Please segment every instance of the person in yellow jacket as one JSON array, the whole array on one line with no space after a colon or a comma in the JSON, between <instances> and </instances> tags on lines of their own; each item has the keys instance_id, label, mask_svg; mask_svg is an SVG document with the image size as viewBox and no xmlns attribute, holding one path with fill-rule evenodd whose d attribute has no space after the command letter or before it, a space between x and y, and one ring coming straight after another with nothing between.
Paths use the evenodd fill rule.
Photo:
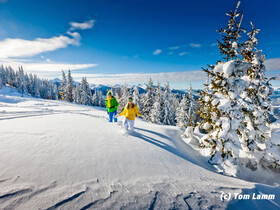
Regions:
<instances>
[{"instance_id":1,"label":"person in yellow jacket","mask_svg":"<svg viewBox=\"0 0 280 210\"><path fill-rule=\"evenodd\" d=\"M124 109L122 113L119 114L119 116L125 115L125 119L123 123L123 126L125 130L128 130L128 126L133 132L134 130L134 125L136 114L140 117L141 117L141 115L139 111L137 106L133 103L133 101L132 97L129 97L128 100L128 102Z\"/></svg>"}]
</instances>

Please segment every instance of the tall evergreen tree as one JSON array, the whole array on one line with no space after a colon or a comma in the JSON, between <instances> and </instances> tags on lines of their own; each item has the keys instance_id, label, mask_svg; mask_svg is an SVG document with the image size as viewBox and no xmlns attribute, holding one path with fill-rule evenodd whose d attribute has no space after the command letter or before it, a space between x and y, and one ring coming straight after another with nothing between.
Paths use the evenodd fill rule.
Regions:
<instances>
[{"instance_id":1,"label":"tall evergreen tree","mask_svg":"<svg viewBox=\"0 0 280 210\"><path fill-rule=\"evenodd\" d=\"M268 113L270 110L270 101L269 97L272 93L271 85L264 75L265 69L263 64L264 58L259 50L253 51L257 42L255 36L259 31L254 29L252 23L253 30L248 33L250 39L245 42L239 42L239 37L246 31L240 27L243 15L236 11L240 3L239 1L234 11L227 14L231 17L227 28L218 31L223 34L223 42L217 42L222 55L225 55L225 62L218 61L216 65L209 66L209 69L204 69L210 80L210 84L206 84L204 90L201 91L199 100L200 106L199 112L204 121L199 125L208 132L200 141L200 146L209 148L211 152L210 162L220 164L223 169L228 165L233 164L242 165L251 169L256 170L260 161L259 158L263 152L260 145L264 145L265 140L269 139L271 132L267 124L268 118ZM236 20L239 15L239 21ZM239 158L242 156L248 158Z\"/></svg>"},{"instance_id":2,"label":"tall evergreen tree","mask_svg":"<svg viewBox=\"0 0 280 210\"><path fill-rule=\"evenodd\" d=\"M1 82L0 86L6 86L6 85L8 82L7 73L3 65L1 65L0 70L0 84Z\"/></svg>"},{"instance_id":3,"label":"tall evergreen tree","mask_svg":"<svg viewBox=\"0 0 280 210\"><path fill-rule=\"evenodd\" d=\"M152 109L150 113L150 118L151 122L158 124L164 123L163 122L164 117L164 113L163 106L164 108L163 94L162 89L159 82L155 90L155 100Z\"/></svg>"},{"instance_id":4,"label":"tall evergreen tree","mask_svg":"<svg viewBox=\"0 0 280 210\"><path fill-rule=\"evenodd\" d=\"M127 103L127 100L129 96L129 92L126 84L124 85L122 85L121 88L121 96L119 100L119 103L118 110L121 111L123 110Z\"/></svg>"},{"instance_id":5,"label":"tall evergreen tree","mask_svg":"<svg viewBox=\"0 0 280 210\"><path fill-rule=\"evenodd\" d=\"M149 79L146 95L145 93L142 99L143 108L142 113L143 118L147 120L151 121L150 115L151 117L151 111L153 107L155 98L155 93L153 85L153 82L151 78L150 77L150 81Z\"/></svg>"},{"instance_id":6,"label":"tall evergreen tree","mask_svg":"<svg viewBox=\"0 0 280 210\"><path fill-rule=\"evenodd\" d=\"M205 89L200 92L200 97L199 102L201 106L199 112L203 120L200 126L208 132L200 141L200 146L210 148L211 152L211 156L210 161L213 163L219 163L228 160L232 163L236 163L238 160L240 152L244 146L244 142L247 137L246 134L246 127L242 113L242 111L248 108L246 101L241 97L241 93L246 89L247 84L248 83L241 78L245 75L244 69L248 68L248 64L238 59L238 53L237 49L242 45L238 43L239 35L245 31L240 26L243 15L241 14L239 21L236 20L240 13L236 12L240 2L238 2L234 12L227 13L230 18L228 25L225 29L218 30L225 35L222 36L223 42L218 42L221 55L225 55L226 62L218 61L216 65L210 65L208 69L203 69L207 74L211 84L205 84Z\"/></svg>"},{"instance_id":7,"label":"tall evergreen tree","mask_svg":"<svg viewBox=\"0 0 280 210\"><path fill-rule=\"evenodd\" d=\"M32 90L33 88L33 93L34 95L33 96L37 98L41 97L40 96L40 85L39 87L40 83L40 82L36 74L35 73L34 77L33 81L34 79Z\"/></svg>"},{"instance_id":8,"label":"tall evergreen tree","mask_svg":"<svg viewBox=\"0 0 280 210\"><path fill-rule=\"evenodd\" d=\"M185 128L187 127L188 119L189 118L188 114L187 99L186 94L184 94L180 103L176 111L176 126L177 126L181 128Z\"/></svg>"},{"instance_id":9,"label":"tall evergreen tree","mask_svg":"<svg viewBox=\"0 0 280 210\"><path fill-rule=\"evenodd\" d=\"M139 89L137 85L133 88L133 100L134 104L136 104L140 112L142 111L143 107L142 101L141 99L141 95L139 93Z\"/></svg>"},{"instance_id":10,"label":"tall evergreen tree","mask_svg":"<svg viewBox=\"0 0 280 210\"><path fill-rule=\"evenodd\" d=\"M174 115L174 111L172 105L172 94L170 88L168 81L164 87L163 99L163 119L162 123L165 125L174 125L175 123Z\"/></svg>"},{"instance_id":11,"label":"tall evergreen tree","mask_svg":"<svg viewBox=\"0 0 280 210\"><path fill-rule=\"evenodd\" d=\"M81 91L80 86L78 83L74 89L74 103L81 104Z\"/></svg>"},{"instance_id":12,"label":"tall evergreen tree","mask_svg":"<svg viewBox=\"0 0 280 210\"><path fill-rule=\"evenodd\" d=\"M73 78L72 78L70 70L68 72L66 85L64 89L64 95L65 99L64 100L71 102L73 102L73 90L74 86L73 82Z\"/></svg>"},{"instance_id":13,"label":"tall evergreen tree","mask_svg":"<svg viewBox=\"0 0 280 210\"><path fill-rule=\"evenodd\" d=\"M65 72L62 70L62 79L60 83L60 86L59 90L61 94L62 92L62 96L60 97L66 97L64 96L65 94L65 88L67 84L67 80Z\"/></svg>"},{"instance_id":14,"label":"tall evergreen tree","mask_svg":"<svg viewBox=\"0 0 280 210\"><path fill-rule=\"evenodd\" d=\"M88 83L86 78L84 76L82 79L80 90L81 88L81 104L88 105L92 105L92 94Z\"/></svg>"},{"instance_id":15,"label":"tall evergreen tree","mask_svg":"<svg viewBox=\"0 0 280 210\"><path fill-rule=\"evenodd\" d=\"M19 69L17 73L17 86L19 93L21 93L23 97L23 94L27 93L27 86L24 73L22 66L20 67L19 68Z\"/></svg>"}]
</instances>

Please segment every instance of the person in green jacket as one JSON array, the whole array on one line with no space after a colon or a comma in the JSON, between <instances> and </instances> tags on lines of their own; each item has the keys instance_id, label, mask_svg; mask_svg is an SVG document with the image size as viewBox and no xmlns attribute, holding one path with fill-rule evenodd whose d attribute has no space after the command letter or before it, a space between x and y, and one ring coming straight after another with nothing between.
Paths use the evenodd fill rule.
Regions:
<instances>
[{"instance_id":1,"label":"person in green jacket","mask_svg":"<svg viewBox=\"0 0 280 210\"><path fill-rule=\"evenodd\" d=\"M109 115L109 122L113 122L113 118L115 123L116 121L117 123L117 117L116 119L118 105L119 105L115 97L113 96L112 95L111 91L109 90L107 94L107 97L105 103L107 111L107 112Z\"/></svg>"}]
</instances>

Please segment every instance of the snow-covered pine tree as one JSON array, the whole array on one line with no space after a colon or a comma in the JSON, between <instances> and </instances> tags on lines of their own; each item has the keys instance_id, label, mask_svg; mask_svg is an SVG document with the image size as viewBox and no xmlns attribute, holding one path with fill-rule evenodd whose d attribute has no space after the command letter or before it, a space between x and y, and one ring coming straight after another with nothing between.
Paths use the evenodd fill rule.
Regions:
<instances>
[{"instance_id":1,"label":"snow-covered pine tree","mask_svg":"<svg viewBox=\"0 0 280 210\"><path fill-rule=\"evenodd\" d=\"M280 146L276 144L271 140L271 128L269 125L269 115L272 111L272 104L270 96L273 94L273 89L271 85L269 80L265 77L265 71L266 71L264 63L265 55L261 55L262 51L257 49L258 41L256 37L260 30L255 28L251 20L252 31L248 32L249 39L241 46L240 53L244 61L250 64L250 67L246 69L246 75L244 76L244 80L248 81L249 84L247 89L242 93L243 98L249 103L251 109L244 110L243 113L245 117L246 122L246 126L248 130L248 138L246 141L248 149L253 152L255 157L258 162L259 160L259 153L263 153L263 148L266 148L261 161L262 165L264 165L274 169L280 170L280 158L279 156Z\"/></svg>"},{"instance_id":2,"label":"snow-covered pine tree","mask_svg":"<svg viewBox=\"0 0 280 210\"><path fill-rule=\"evenodd\" d=\"M64 89L64 98L65 96L64 100L71 102L73 102L73 87L74 89L73 79L71 75L71 71L69 69L67 76L67 81L66 85Z\"/></svg>"},{"instance_id":3,"label":"snow-covered pine tree","mask_svg":"<svg viewBox=\"0 0 280 210\"><path fill-rule=\"evenodd\" d=\"M12 69L9 65L7 68L6 66L6 70L8 73L8 79L7 77L8 81L8 84L11 86L15 87L16 85L15 86L16 80L16 74L14 70L15 69Z\"/></svg>"},{"instance_id":4,"label":"snow-covered pine tree","mask_svg":"<svg viewBox=\"0 0 280 210\"><path fill-rule=\"evenodd\" d=\"M29 78L29 82L28 89L29 95L30 93L33 97L34 95L34 88L33 90L34 82L34 75L30 73L28 76Z\"/></svg>"},{"instance_id":5,"label":"snow-covered pine tree","mask_svg":"<svg viewBox=\"0 0 280 210\"><path fill-rule=\"evenodd\" d=\"M24 73L22 66L20 67L19 68L19 69L17 73L17 88L20 94L21 92L22 96L23 98L23 94L27 93L27 86Z\"/></svg>"},{"instance_id":6,"label":"snow-covered pine tree","mask_svg":"<svg viewBox=\"0 0 280 210\"><path fill-rule=\"evenodd\" d=\"M200 108L199 113L203 120L204 121L200 124L201 128L206 130L207 134L200 141L200 147L209 149L211 155L210 162L220 164L224 170L228 164L229 165L236 164L239 160L239 156L247 152L244 148L245 142L247 138L247 134L246 125L242 111L248 109L248 103L241 97L241 93L248 87L248 82L242 79L245 74L244 68L245 70L251 65L239 59L237 49L243 46L238 41L241 33L246 31L240 27L243 15L242 13L238 13L237 9L240 3L238 2L234 11L226 14L231 17L225 29L220 29L219 32L225 34L222 37L223 42L218 41L218 43L221 54L226 56L225 58L226 62L218 61L216 65L212 65L207 69L203 69L207 74L211 84L205 86L204 90L200 91L200 100L199 98ZM238 22L236 19L240 17Z\"/></svg>"},{"instance_id":7,"label":"snow-covered pine tree","mask_svg":"<svg viewBox=\"0 0 280 210\"><path fill-rule=\"evenodd\" d=\"M133 99L134 105L135 103L141 113L141 110L142 112L143 106L141 98L141 95L139 93L139 89L137 85L133 88Z\"/></svg>"},{"instance_id":8,"label":"snow-covered pine tree","mask_svg":"<svg viewBox=\"0 0 280 210\"><path fill-rule=\"evenodd\" d=\"M179 111L179 118L180 120L182 116L185 116L186 118L184 123L185 123L186 130L182 136L182 137L187 138L192 137L193 135L195 126L200 122L200 118L198 114L198 104L194 97L194 96L191 85L190 85L188 93L186 96L186 108L185 110L181 108L184 107L184 102L182 105L181 103L182 107L180 107L182 110Z\"/></svg>"},{"instance_id":9,"label":"snow-covered pine tree","mask_svg":"<svg viewBox=\"0 0 280 210\"><path fill-rule=\"evenodd\" d=\"M26 82L26 87L27 93L31 94L31 85L32 81L30 79L29 75L26 73L24 73L24 78Z\"/></svg>"},{"instance_id":10,"label":"snow-covered pine tree","mask_svg":"<svg viewBox=\"0 0 280 210\"><path fill-rule=\"evenodd\" d=\"M103 107L105 107L105 100L102 93L102 90L100 90L97 92L98 102L98 106Z\"/></svg>"},{"instance_id":11,"label":"snow-covered pine tree","mask_svg":"<svg viewBox=\"0 0 280 210\"><path fill-rule=\"evenodd\" d=\"M2 73L0 69L0 90L2 88L4 84L2 83L4 83L2 79Z\"/></svg>"},{"instance_id":12,"label":"snow-covered pine tree","mask_svg":"<svg viewBox=\"0 0 280 210\"><path fill-rule=\"evenodd\" d=\"M198 108L198 104L196 100L195 99L192 88L192 87L190 84L188 95L187 93L188 101L188 114L189 118L188 119L187 126L191 126L195 127L199 119L198 113L197 112Z\"/></svg>"},{"instance_id":13,"label":"snow-covered pine tree","mask_svg":"<svg viewBox=\"0 0 280 210\"><path fill-rule=\"evenodd\" d=\"M33 94L33 96L37 98L41 97L40 96L40 82L36 74L35 74L33 78L34 82L33 80L33 86L32 88L34 96Z\"/></svg>"},{"instance_id":14,"label":"snow-covered pine tree","mask_svg":"<svg viewBox=\"0 0 280 210\"><path fill-rule=\"evenodd\" d=\"M124 85L122 85L121 88L121 93L120 91L121 96L119 100L119 104L118 109L119 112L122 112L124 108L127 103L128 95L129 97L129 92L126 84Z\"/></svg>"},{"instance_id":15,"label":"snow-covered pine tree","mask_svg":"<svg viewBox=\"0 0 280 210\"><path fill-rule=\"evenodd\" d=\"M163 123L164 112L163 107L164 107L163 102L163 94L162 89L159 82L158 82L157 86L155 90L155 100L152 109L150 113L150 121L153 123L159 124Z\"/></svg>"},{"instance_id":16,"label":"snow-covered pine tree","mask_svg":"<svg viewBox=\"0 0 280 210\"><path fill-rule=\"evenodd\" d=\"M94 91L94 92L92 96L92 105L94 106L98 106L98 101L97 94L97 90L95 86Z\"/></svg>"},{"instance_id":17,"label":"snow-covered pine tree","mask_svg":"<svg viewBox=\"0 0 280 210\"><path fill-rule=\"evenodd\" d=\"M82 80L80 90L81 88L81 104L88 105L92 105L92 94L88 83L86 77L83 77Z\"/></svg>"},{"instance_id":18,"label":"snow-covered pine tree","mask_svg":"<svg viewBox=\"0 0 280 210\"><path fill-rule=\"evenodd\" d=\"M162 123L165 125L174 125L175 123L174 114L174 110L172 106L172 95L168 81L164 87L164 91L162 99L163 101L163 107L162 105L163 113L163 119Z\"/></svg>"},{"instance_id":19,"label":"snow-covered pine tree","mask_svg":"<svg viewBox=\"0 0 280 210\"><path fill-rule=\"evenodd\" d=\"M79 104L81 104L81 92L80 85L77 83L76 87L74 89L74 103Z\"/></svg>"},{"instance_id":20,"label":"snow-covered pine tree","mask_svg":"<svg viewBox=\"0 0 280 210\"><path fill-rule=\"evenodd\" d=\"M148 83L147 91L142 98L142 102L143 106L142 115L144 119L151 121L150 117L151 111L153 107L155 98L155 93L153 85L153 82L151 78L150 79Z\"/></svg>"},{"instance_id":21,"label":"snow-covered pine tree","mask_svg":"<svg viewBox=\"0 0 280 210\"><path fill-rule=\"evenodd\" d=\"M65 92L65 88L67 83L67 79L64 71L62 69L62 79L60 83L59 90L63 95L63 96L60 97L66 97L64 96Z\"/></svg>"},{"instance_id":22,"label":"snow-covered pine tree","mask_svg":"<svg viewBox=\"0 0 280 210\"><path fill-rule=\"evenodd\" d=\"M0 75L1 84L0 85L2 84L2 86L6 86L7 82L8 84L7 73L3 65L1 65L0 72L1 77Z\"/></svg>"},{"instance_id":23,"label":"snow-covered pine tree","mask_svg":"<svg viewBox=\"0 0 280 210\"><path fill-rule=\"evenodd\" d=\"M178 94L173 94L172 97L172 105L174 112L173 114L175 126L177 124L176 115L176 113L179 107L180 101L180 100L182 96L181 96Z\"/></svg>"},{"instance_id":24,"label":"snow-covered pine tree","mask_svg":"<svg viewBox=\"0 0 280 210\"><path fill-rule=\"evenodd\" d=\"M187 126L188 118L188 114L187 99L186 94L183 94L181 101L177 109L176 110L176 126L180 127L181 128L186 128Z\"/></svg>"},{"instance_id":25,"label":"snow-covered pine tree","mask_svg":"<svg viewBox=\"0 0 280 210\"><path fill-rule=\"evenodd\" d=\"M265 77L265 73L266 69L264 64L265 56L261 55L262 51L256 48L258 41L255 36L259 31L258 29L255 29L253 23L251 22L252 27L252 31L248 33L250 39L245 42L241 51L241 55L245 61L252 65L246 70L246 76L243 78L249 82L249 87L245 91L243 96L248 103L250 103L251 108L249 112L244 112L245 118L246 116L247 127L249 130L248 139L247 143L250 150L261 150L256 144L262 144L271 137L271 129L269 125L269 115L272 111L272 108L270 96L273 94L273 89L271 85L269 80Z\"/></svg>"}]
</instances>

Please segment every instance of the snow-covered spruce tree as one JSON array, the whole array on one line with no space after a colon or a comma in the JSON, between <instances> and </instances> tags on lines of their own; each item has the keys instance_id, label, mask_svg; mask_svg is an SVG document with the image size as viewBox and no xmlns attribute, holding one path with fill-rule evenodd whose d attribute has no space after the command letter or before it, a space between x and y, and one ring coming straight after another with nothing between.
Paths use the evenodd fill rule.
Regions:
<instances>
[{"instance_id":1,"label":"snow-covered spruce tree","mask_svg":"<svg viewBox=\"0 0 280 210\"><path fill-rule=\"evenodd\" d=\"M172 104L172 94L170 88L168 81L164 87L164 91L162 99L163 101L163 107L162 105L163 113L163 119L162 123L165 125L175 125L174 112L174 110Z\"/></svg>"},{"instance_id":2,"label":"snow-covered spruce tree","mask_svg":"<svg viewBox=\"0 0 280 210\"><path fill-rule=\"evenodd\" d=\"M180 127L181 128L186 128L187 126L188 114L187 99L186 94L183 94L181 101L179 105L176 110L176 126Z\"/></svg>"},{"instance_id":3,"label":"snow-covered spruce tree","mask_svg":"<svg viewBox=\"0 0 280 210\"><path fill-rule=\"evenodd\" d=\"M32 81L28 74L26 73L24 73L24 78L26 82L26 87L27 93L31 94L31 85Z\"/></svg>"},{"instance_id":4,"label":"snow-covered spruce tree","mask_svg":"<svg viewBox=\"0 0 280 210\"><path fill-rule=\"evenodd\" d=\"M163 103L163 92L159 82L158 81L157 87L155 89L155 98L154 103L152 109L150 113L150 119L152 123L160 124L163 123L164 116Z\"/></svg>"},{"instance_id":5,"label":"snow-covered spruce tree","mask_svg":"<svg viewBox=\"0 0 280 210\"><path fill-rule=\"evenodd\" d=\"M142 98L142 102L143 106L142 115L144 119L151 121L150 117L151 111L153 107L155 98L155 93L153 85L153 82L151 78L150 79L148 83L147 91Z\"/></svg>"},{"instance_id":6,"label":"snow-covered spruce tree","mask_svg":"<svg viewBox=\"0 0 280 210\"><path fill-rule=\"evenodd\" d=\"M173 116L175 120L174 122L176 126L177 123L176 116L176 113L179 107L180 101L180 99L183 97L178 94L173 94L172 97L172 106L174 111Z\"/></svg>"},{"instance_id":7,"label":"snow-covered spruce tree","mask_svg":"<svg viewBox=\"0 0 280 210\"><path fill-rule=\"evenodd\" d=\"M81 92L80 85L77 83L76 87L74 89L74 103L79 104L81 104Z\"/></svg>"},{"instance_id":8,"label":"snow-covered spruce tree","mask_svg":"<svg viewBox=\"0 0 280 210\"><path fill-rule=\"evenodd\" d=\"M4 83L2 79L2 72L0 70L0 90L3 86L3 82Z\"/></svg>"},{"instance_id":9,"label":"snow-covered spruce tree","mask_svg":"<svg viewBox=\"0 0 280 210\"><path fill-rule=\"evenodd\" d=\"M34 97L39 98L40 96L40 82L36 74L35 74L33 78L34 82L33 80L33 88L32 86L33 95Z\"/></svg>"},{"instance_id":10,"label":"snow-covered spruce tree","mask_svg":"<svg viewBox=\"0 0 280 210\"><path fill-rule=\"evenodd\" d=\"M97 95L97 90L95 86L94 91L94 92L92 96L92 105L94 106L98 106Z\"/></svg>"},{"instance_id":11,"label":"snow-covered spruce tree","mask_svg":"<svg viewBox=\"0 0 280 210\"><path fill-rule=\"evenodd\" d=\"M9 65L7 68L6 66L6 70L8 73L8 79L7 77L8 81L8 84L11 86L15 86L16 79L16 75L14 69L12 69Z\"/></svg>"},{"instance_id":12,"label":"snow-covered spruce tree","mask_svg":"<svg viewBox=\"0 0 280 210\"><path fill-rule=\"evenodd\" d=\"M203 69L208 76L210 84L205 85L205 89L200 92L200 97L199 101L200 105L199 113L203 120L203 121L200 125L201 128L206 130L207 134L200 141L200 147L204 148L208 148L211 157L210 162L214 164L220 164L223 169L230 165L239 163L239 157L243 156L246 157L250 156L250 155L246 146L246 141L248 138L248 131L246 128L246 122L243 113L248 111L250 108L249 103L242 97L242 93L248 88L248 82L242 78L247 74L245 70L249 68L250 64L238 58L238 49L243 46L239 42L239 38L245 30L240 28L243 14L236 11L240 3L239 1L234 11L226 14L231 17L225 29L220 29L219 32L224 34L222 37L222 42L218 41L219 48L222 55L225 55L226 62L218 61L216 65L210 65L208 69ZM236 19L240 17L238 22ZM246 159L250 162L250 158Z\"/></svg>"},{"instance_id":13,"label":"snow-covered spruce tree","mask_svg":"<svg viewBox=\"0 0 280 210\"><path fill-rule=\"evenodd\" d=\"M141 110L142 112L143 106L141 98L141 95L139 93L139 89L137 85L133 88L133 99L134 105L135 103L141 113Z\"/></svg>"},{"instance_id":14,"label":"snow-covered spruce tree","mask_svg":"<svg viewBox=\"0 0 280 210\"><path fill-rule=\"evenodd\" d=\"M84 77L83 76L80 88L81 100L81 104L86 105L92 105L92 94L88 83L86 78Z\"/></svg>"},{"instance_id":15,"label":"snow-covered spruce tree","mask_svg":"<svg viewBox=\"0 0 280 210\"><path fill-rule=\"evenodd\" d=\"M273 88L272 88L269 80L265 76L265 68L264 64L265 56L260 54L262 51L256 48L258 41L255 36L259 31L258 29L255 29L253 23L251 22L252 27L252 31L248 32L249 38L244 44L240 51L241 51L241 55L245 61L252 65L246 70L246 76L243 78L249 82L249 86L243 94L244 99L249 102L251 106L250 112L244 112L245 118L246 116L247 127L249 131L247 144L250 150L260 150L259 144L264 144L271 136L271 129L269 125L269 115L272 111L272 108L270 96L273 94Z\"/></svg>"},{"instance_id":16,"label":"snow-covered spruce tree","mask_svg":"<svg viewBox=\"0 0 280 210\"><path fill-rule=\"evenodd\" d=\"M103 95L102 90L100 90L97 92L98 100L98 106L103 107L105 107L105 100Z\"/></svg>"},{"instance_id":17,"label":"snow-covered spruce tree","mask_svg":"<svg viewBox=\"0 0 280 210\"><path fill-rule=\"evenodd\" d=\"M191 85L190 85L188 93L186 96L186 111L185 109L186 114L186 118L185 123L186 129L183 135L181 136L184 138L188 138L193 136L194 130L196 125L200 122L200 118L198 114L198 109L199 107L197 101L195 100ZM182 113L184 113L184 110L182 110Z\"/></svg>"},{"instance_id":18,"label":"snow-covered spruce tree","mask_svg":"<svg viewBox=\"0 0 280 210\"><path fill-rule=\"evenodd\" d=\"M120 95L121 95L119 101L118 111L121 112L122 112L124 108L127 103L128 95L129 97L129 92L126 84L121 86Z\"/></svg>"},{"instance_id":19,"label":"snow-covered spruce tree","mask_svg":"<svg viewBox=\"0 0 280 210\"><path fill-rule=\"evenodd\" d=\"M243 92L243 96L250 105L250 110L244 111L244 115L246 119L246 123L248 130L248 140L246 141L248 149L254 152L254 156L258 159L260 152L264 153L260 161L262 165L271 168L271 169L280 171L280 158L279 154L280 150L280 143L274 142L271 138L271 129L269 125L269 115L272 111L272 103L270 97L273 93L273 89L271 85L269 80L265 77L265 73L266 69L264 64L265 56L261 54L263 52L257 48L258 41L256 37L260 30L255 28L251 20L252 30L248 34L249 38L243 45L240 50L240 53L243 59L251 65L246 71L246 76L243 77L249 84L248 88Z\"/></svg>"},{"instance_id":20,"label":"snow-covered spruce tree","mask_svg":"<svg viewBox=\"0 0 280 210\"><path fill-rule=\"evenodd\" d=\"M176 111L176 116L177 124L175 124L179 127L184 128L191 126L192 128L196 126L197 120L198 118L197 113L197 109L198 109L196 101L195 101L191 86L190 85L189 92L186 94L184 94L182 99L177 110Z\"/></svg>"},{"instance_id":21,"label":"snow-covered spruce tree","mask_svg":"<svg viewBox=\"0 0 280 210\"><path fill-rule=\"evenodd\" d=\"M199 121L199 117L197 112L198 108L198 104L196 100L195 99L192 88L192 87L190 84L188 95L187 93L188 101L188 114L189 118L188 119L187 126L194 126L192 127L196 126L197 122Z\"/></svg>"},{"instance_id":22,"label":"snow-covered spruce tree","mask_svg":"<svg viewBox=\"0 0 280 210\"><path fill-rule=\"evenodd\" d=\"M21 93L23 97L23 94L27 93L27 84L25 78L24 72L22 67L19 67L19 69L17 73L17 83L16 81L18 91L20 92L18 93Z\"/></svg>"},{"instance_id":23,"label":"snow-covered spruce tree","mask_svg":"<svg viewBox=\"0 0 280 210\"><path fill-rule=\"evenodd\" d=\"M65 92L65 89L67 82L66 76L64 71L62 69L62 79L60 83L59 90L63 95L62 97L66 97L64 96Z\"/></svg>"},{"instance_id":24,"label":"snow-covered spruce tree","mask_svg":"<svg viewBox=\"0 0 280 210\"><path fill-rule=\"evenodd\" d=\"M28 76L29 78L29 83L27 89L28 87L28 93L32 95L33 97L34 95L34 88L33 90L34 82L34 78L33 74L30 73Z\"/></svg>"},{"instance_id":25,"label":"snow-covered spruce tree","mask_svg":"<svg viewBox=\"0 0 280 210\"><path fill-rule=\"evenodd\" d=\"M0 86L6 86L6 85L8 82L8 76L6 71L3 65L1 65L0 72L0 78L1 82Z\"/></svg>"},{"instance_id":26,"label":"snow-covered spruce tree","mask_svg":"<svg viewBox=\"0 0 280 210\"><path fill-rule=\"evenodd\" d=\"M64 98L65 96L64 100L71 102L73 102L73 90L74 86L73 82L73 78L72 78L70 70L69 69L67 76L67 80L66 85L64 89Z\"/></svg>"}]
</instances>

